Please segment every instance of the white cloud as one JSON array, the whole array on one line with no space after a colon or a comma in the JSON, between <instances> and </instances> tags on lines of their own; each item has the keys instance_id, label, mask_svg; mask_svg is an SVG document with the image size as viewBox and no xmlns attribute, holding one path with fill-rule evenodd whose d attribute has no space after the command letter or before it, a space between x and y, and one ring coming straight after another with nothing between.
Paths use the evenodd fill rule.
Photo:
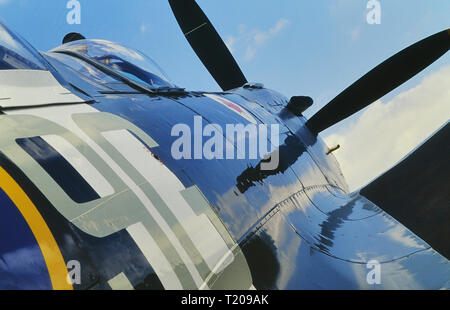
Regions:
<instances>
[{"instance_id":1,"label":"white cloud","mask_svg":"<svg viewBox=\"0 0 450 310\"><path fill-rule=\"evenodd\" d=\"M148 29L147 25L143 24L141 24L140 28L140 32L143 34L147 32L148 30Z\"/></svg>"},{"instance_id":2,"label":"white cloud","mask_svg":"<svg viewBox=\"0 0 450 310\"><path fill-rule=\"evenodd\" d=\"M266 31L262 31L257 29L251 29L250 31L246 25L239 25L238 30L238 35L234 36L229 35L225 37L225 43L232 53L237 50L237 46L241 47L241 50L244 51L244 59L248 61L252 59L256 56L257 50L265 45L267 41L274 37L282 31L290 22L289 20L283 18L278 20L275 25Z\"/></svg>"},{"instance_id":3,"label":"white cloud","mask_svg":"<svg viewBox=\"0 0 450 310\"><path fill-rule=\"evenodd\" d=\"M236 41L236 37L231 36L227 36L226 38L225 36L225 43L228 48L231 51L229 52L234 52L234 46L237 40Z\"/></svg>"},{"instance_id":4,"label":"white cloud","mask_svg":"<svg viewBox=\"0 0 450 310\"><path fill-rule=\"evenodd\" d=\"M279 33L282 30L288 25L289 25L290 21L286 19L280 19L272 29L270 29L270 33L271 35L275 35Z\"/></svg>"},{"instance_id":5,"label":"white cloud","mask_svg":"<svg viewBox=\"0 0 450 310\"><path fill-rule=\"evenodd\" d=\"M266 32L255 30L253 36L253 42L258 46L262 46L267 40L276 35L284 28L289 24L289 21L285 19L280 19L273 27Z\"/></svg>"},{"instance_id":6,"label":"white cloud","mask_svg":"<svg viewBox=\"0 0 450 310\"><path fill-rule=\"evenodd\" d=\"M424 78L419 85L394 97L391 101L385 104L380 101L375 102L367 108L356 122L343 127L338 132L330 134L324 137L328 145L340 144L342 148L335 153L351 190L356 190L393 166L440 127L450 119L450 66L446 66Z\"/></svg>"},{"instance_id":7,"label":"white cloud","mask_svg":"<svg viewBox=\"0 0 450 310\"><path fill-rule=\"evenodd\" d=\"M250 45L249 45L246 50L245 57L246 60L250 60L254 58L255 57L257 52L256 48Z\"/></svg>"}]
</instances>

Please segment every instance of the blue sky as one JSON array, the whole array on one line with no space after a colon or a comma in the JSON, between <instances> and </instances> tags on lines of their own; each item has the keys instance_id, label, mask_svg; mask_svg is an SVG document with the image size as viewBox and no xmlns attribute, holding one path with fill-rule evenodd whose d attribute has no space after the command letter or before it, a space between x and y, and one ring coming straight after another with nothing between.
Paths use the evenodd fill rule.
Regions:
<instances>
[{"instance_id":1,"label":"blue sky","mask_svg":"<svg viewBox=\"0 0 450 310\"><path fill-rule=\"evenodd\" d=\"M248 80L263 83L268 87L279 91L287 96L298 95L309 95L315 100L315 104L305 115L310 116L340 92L378 64L402 49L430 35L450 27L450 0L381 0L382 17L380 25L369 25L366 20L368 0L332 0L310 1L288 0L273 1L259 0L197 0L231 49ZM69 25L66 21L66 0L0 0L0 17L39 50L48 50L58 45L66 33L73 31L82 32L86 37L107 39L137 48L152 57L165 71L175 84L194 90L219 90L218 86L203 67L184 38L165 0L81 0L81 25ZM450 87L442 70L450 65L450 55L446 55L437 62L413 79L382 99L381 110L394 103L407 92L422 85L425 78L438 74L437 86L424 100L441 102L436 110L448 120L450 113L445 105L446 98L439 97ZM371 169L371 173L357 181L349 181L354 189L391 166L442 124L443 120L434 114L425 116L429 120L418 128L412 128L409 132L419 132L409 144L381 164L365 163L358 166L358 170ZM341 146L353 154L364 147L364 137L355 142L355 131L366 111L364 111L323 133L328 143L336 143L343 140L348 144ZM380 152L388 152L387 146L382 147L383 139L372 135L371 146L380 144ZM344 158L343 169L345 175L349 165ZM403 136L389 142L397 145ZM338 159L347 153L338 151L336 155ZM392 130L406 131L410 129L397 127ZM407 121L412 122L417 115L411 115ZM403 103L405 111L408 105ZM353 133L353 140L348 139Z\"/></svg>"}]
</instances>

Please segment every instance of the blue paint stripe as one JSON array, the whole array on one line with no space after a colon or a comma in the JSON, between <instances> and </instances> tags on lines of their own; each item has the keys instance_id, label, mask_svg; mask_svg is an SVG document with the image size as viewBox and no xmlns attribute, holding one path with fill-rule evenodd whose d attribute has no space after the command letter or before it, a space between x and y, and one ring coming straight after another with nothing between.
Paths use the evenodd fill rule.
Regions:
<instances>
[{"instance_id":1,"label":"blue paint stripe","mask_svg":"<svg viewBox=\"0 0 450 310\"><path fill-rule=\"evenodd\" d=\"M2 189L0 187L0 289L52 289L52 287L45 261L39 246L31 230L19 210Z\"/></svg>"},{"instance_id":2,"label":"blue paint stripe","mask_svg":"<svg viewBox=\"0 0 450 310\"><path fill-rule=\"evenodd\" d=\"M84 203L101 198L95 191L69 162L62 156L44 140L40 137L33 137L31 138L27 138L19 139L16 141L28 154L34 158L43 169L47 172L72 200L78 203Z\"/></svg>"}]
</instances>

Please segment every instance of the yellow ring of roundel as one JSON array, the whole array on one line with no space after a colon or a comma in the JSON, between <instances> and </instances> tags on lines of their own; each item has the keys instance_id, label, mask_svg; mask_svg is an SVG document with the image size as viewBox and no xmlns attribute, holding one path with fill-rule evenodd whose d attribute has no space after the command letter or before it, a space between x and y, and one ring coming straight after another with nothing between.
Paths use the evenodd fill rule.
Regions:
<instances>
[{"instance_id":1,"label":"yellow ring of roundel","mask_svg":"<svg viewBox=\"0 0 450 310\"><path fill-rule=\"evenodd\" d=\"M68 272L63 257L57 244L49 228L39 212L33 203L22 189L12 177L0 166L0 187L9 197L19 210L29 226L40 248L46 264L49 274L53 289L58 290L71 290L73 289L72 285L68 283Z\"/></svg>"}]
</instances>

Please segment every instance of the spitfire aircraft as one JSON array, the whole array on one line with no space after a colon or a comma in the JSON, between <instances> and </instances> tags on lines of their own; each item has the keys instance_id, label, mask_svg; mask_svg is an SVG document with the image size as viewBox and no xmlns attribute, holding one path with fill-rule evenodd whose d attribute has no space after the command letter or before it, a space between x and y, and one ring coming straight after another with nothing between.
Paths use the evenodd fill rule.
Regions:
<instances>
[{"instance_id":1,"label":"spitfire aircraft","mask_svg":"<svg viewBox=\"0 0 450 310\"><path fill-rule=\"evenodd\" d=\"M138 51L113 42L85 38L80 34L70 33L61 45L47 52L39 52L4 24L0 23L0 289L84 290L89 289L227 289L450 289L449 146L450 128L448 123L400 163L358 192L349 191L333 152L319 136L320 132L361 110L413 77L447 52L450 46L450 30L445 30L404 49L375 68L345 90L308 120L302 114L314 102L307 96L286 97L257 83L249 83L219 35L194 0L169 0L173 13L190 45L223 91L219 92L190 91L173 84L150 58ZM194 136L177 150L196 150L195 140L204 133L193 127L214 125L209 138L223 145L234 153L241 142L251 144L252 132L231 138L218 129L231 125L276 126L278 135L259 135L259 143L270 145L269 150L250 157L173 156L184 128ZM276 157L278 163L270 169L263 167Z\"/></svg>"}]
</instances>

